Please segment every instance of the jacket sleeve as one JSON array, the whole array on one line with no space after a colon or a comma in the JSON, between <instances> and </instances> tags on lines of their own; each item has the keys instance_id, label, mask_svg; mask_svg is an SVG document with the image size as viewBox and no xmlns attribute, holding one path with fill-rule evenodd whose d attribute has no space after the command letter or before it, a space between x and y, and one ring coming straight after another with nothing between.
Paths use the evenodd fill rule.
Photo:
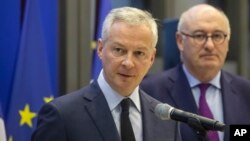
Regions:
<instances>
[{"instance_id":1,"label":"jacket sleeve","mask_svg":"<svg viewBox=\"0 0 250 141\"><path fill-rule=\"evenodd\" d=\"M50 104L45 104L41 109L38 115L37 127L33 133L32 136L32 141L67 141L66 136L64 125L64 124L60 115L60 113L56 107L53 103L48 103Z\"/></svg>"}]
</instances>

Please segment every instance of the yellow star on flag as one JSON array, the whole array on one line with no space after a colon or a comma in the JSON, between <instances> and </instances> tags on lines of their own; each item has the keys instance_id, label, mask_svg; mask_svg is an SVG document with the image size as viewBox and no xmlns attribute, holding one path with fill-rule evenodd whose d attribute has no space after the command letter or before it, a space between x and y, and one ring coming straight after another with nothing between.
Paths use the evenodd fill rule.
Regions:
<instances>
[{"instance_id":1,"label":"yellow star on flag","mask_svg":"<svg viewBox=\"0 0 250 141\"><path fill-rule=\"evenodd\" d=\"M92 41L90 44L91 48L92 49L96 49L96 41Z\"/></svg>"},{"instance_id":2,"label":"yellow star on flag","mask_svg":"<svg viewBox=\"0 0 250 141\"><path fill-rule=\"evenodd\" d=\"M54 99L54 97L52 96L48 97L44 97L44 99L43 99L45 103L48 103Z\"/></svg>"},{"instance_id":3,"label":"yellow star on flag","mask_svg":"<svg viewBox=\"0 0 250 141\"><path fill-rule=\"evenodd\" d=\"M33 112L30 111L30 108L28 104L26 104L24 109L23 110L19 110L19 113L21 117L20 126L24 125L25 124L26 124L30 127L32 127L32 119L36 117L37 114Z\"/></svg>"},{"instance_id":4,"label":"yellow star on flag","mask_svg":"<svg viewBox=\"0 0 250 141\"><path fill-rule=\"evenodd\" d=\"M8 140L9 141L13 141L13 137L11 135Z\"/></svg>"}]
</instances>

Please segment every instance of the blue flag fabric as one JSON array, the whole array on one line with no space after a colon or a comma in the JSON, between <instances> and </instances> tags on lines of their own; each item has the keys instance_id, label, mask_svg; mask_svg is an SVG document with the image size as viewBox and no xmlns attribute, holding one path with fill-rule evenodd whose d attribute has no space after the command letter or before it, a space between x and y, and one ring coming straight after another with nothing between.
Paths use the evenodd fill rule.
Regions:
<instances>
[{"instance_id":1,"label":"blue flag fabric","mask_svg":"<svg viewBox=\"0 0 250 141\"><path fill-rule=\"evenodd\" d=\"M18 50L19 37L20 33L21 11L21 7L20 0L5 0L0 2L0 15L1 19L0 26L0 87L0 100L2 105L2 111L5 118L6 116L9 103L10 96L10 92L12 88L13 76L15 68L17 52Z\"/></svg>"},{"instance_id":2,"label":"blue flag fabric","mask_svg":"<svg viewBox=\"0 0 250 141\"><path fill-rule=\"evenodd\" d=\"M6 137L5 126L3 118L3 115L1 103L0 104L0 141L6 141Z\"/></svg>"},{"instance_id":3,"label":"blue flag fabric","mask_svg":"<svg viewBox=\"0 0 250 141\"><path fill-rule=\"evenodd\" d=\"M42 15L43 10L47 8L49 9L51 5L57 6L56 1L50 0L51 1L43 0L26 0L25 12L21 32L19 51L17 59L17 63L13 83L13 88L11 94L10 106L9 106L6 125L8 138L11 141L27 141L31 140L31 135L36 125L37 114L43 104L48 102L53 99L54 96L56 96L56 88L54 83L57 76L52 76L51 70L52 62L56 62L56 60L52 60L49 53L51 49L53 54L56 47L54 41L49 41L47 34L50 37L56 33L56 29L45 30L47 24L54 28L55 21L48 20L48 17ZM50 14L49 11L50 16L57 11L55 7ZM46 7L43 5L46 1L50 6ZM56 20L56 16L51 18L52 19ZM51 42L52 42L54 46L50 46ZM51 39L56 39L56 36ZM54 53L54 59L56 56Z\"/></svg>"},{"instance_id":4,"label":"blue flag fabric","mask_svg":"<svg viewBox=\"0 0 250 141\"><path fill-rule=\"evenodd\" d=\"M112 8L112 5L111 0L99 0L96 7L97 11L95 23L98 25L96 25L95 34L95 39L93 40L97 41L101 36L102 25L105 18L108 13ZM92 61L92 72L91 76L92 80L96 80L97 79L101 69L102 69L102 65L100 60L97 54L96 47L94 51L93 50Z\"/></svg>"},{"instance_id":5,"label":"blue flag fabric","mask_svg":"<svg viewBox=\"0 0 250 141\"><path fill-rule=\"evenodd\" d=\"M165 37L163 39L163 45L164 43L163 50L163 56L164 66L164 70L167 70L174 67L178 64L180 63L180 55L177 44L176 43L175 35L177 30L178 21L180 21L177 19L167 19L163 21L163 35L161 36Z\"/></svg>"}]
</instances>

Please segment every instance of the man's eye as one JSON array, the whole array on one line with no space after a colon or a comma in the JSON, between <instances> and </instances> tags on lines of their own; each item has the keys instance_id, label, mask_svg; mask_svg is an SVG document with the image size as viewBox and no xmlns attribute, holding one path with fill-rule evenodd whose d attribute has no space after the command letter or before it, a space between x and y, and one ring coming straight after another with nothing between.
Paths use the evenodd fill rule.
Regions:
<instances>
[{"instance_id":1,"label":"man's eye","mask_svg":"<svg viewBox=\"0 0 250 141\"><path fill-rule=\"evenodd\" d=\"M121 48L115 47L115 49L114 47L112 51L115 56L121 56L125 53L127 52L125 50Z\"/></svg>"},{"instance_id":2,"label":"man's eye","mask_svg":"<svg viewBox=\"0 0 250 141\"><path fill-rule=\"evenodd\" d=\"M117 52L122 52L122 49L120 48L114 48L114 51Z\"/></svg>"},{"instance_id":3,"label":"man's eye","mask_svg":"<svg viewBox=\"0 0 250 141\"><path fill-rule=\"evenodd\" d=\"M146 58L146 56L147 56L145 52L141 51L137 51L135 52L134 53L135 57L141 60Z\"/></svg>"},{"instance_id":4,"label":"man's eye","mask_svg":"<svg viewBox=\"0 0 250 141\"><path fill-rule=\"evenodd\" d=\"M145 56L145 53L141 51L136 51L135 54L137 56Z\"/></svg>"},{"instance_id":5,"label":"man's eye","mask_svg":"<svg viewBox=\"0 0 250 141\"><path fill-rule=\"evenodd\" d=\"M217 39L222 39L223 38L223 34L214 34L213 33L212 38Z\"/></svg>"},{"instance_id":6,"label":"man's eye","mask_svg":"<svg viewBox=\"0 0 250 141\"><path fill-rule=\"evenodd\" d=\"M197 34L193 36L195 39L200 40L204 40L206 37L206 35L202 34Z\"/></svg>"}]
</instances>

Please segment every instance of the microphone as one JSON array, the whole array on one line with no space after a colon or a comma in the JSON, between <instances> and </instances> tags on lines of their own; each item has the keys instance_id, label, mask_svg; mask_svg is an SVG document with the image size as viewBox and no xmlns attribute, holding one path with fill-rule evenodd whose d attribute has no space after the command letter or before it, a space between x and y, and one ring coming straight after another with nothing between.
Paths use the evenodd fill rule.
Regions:
<instances>
[{"instance_id":1,"label":"microphone","mask_svg":"<svg viewBox=\"0 0 250 141\"><path fill-rule=\"evenodd\" d=\"M191 113L183 111L179 109L177 109L167 104L157 104L157 106L155 108L155 113L160 119L164 120L168 120L170 119L183 122L185 123L189 123L189 121L194 120L198 120L200 124L204 129L209 130L215 130L224 131L225 129L225 124L221 122L211 119L201 116Z\"/></svg>"}]
</instances>

